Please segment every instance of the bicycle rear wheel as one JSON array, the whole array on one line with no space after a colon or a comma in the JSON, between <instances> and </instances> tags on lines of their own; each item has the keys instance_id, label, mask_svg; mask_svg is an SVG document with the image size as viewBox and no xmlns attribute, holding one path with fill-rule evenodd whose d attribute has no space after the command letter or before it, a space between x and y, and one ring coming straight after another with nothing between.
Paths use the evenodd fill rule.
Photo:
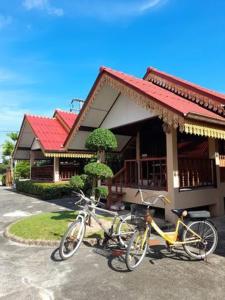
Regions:
<instances>
[{"instance_id":1,"label":"bicycle rear wheel","mask_svg":"<svg viewBox=\"0 0 225 300\"><path fill-rule=\"evenodd\" d=\"M86 227L85 223L82 219L78 219L70 225L62 238L60 243L59 250L60 257L64 260L65 260L71 257L78 249L79 248L84 236Z\"/></svg>"},{"instance_id":2,"label":"bicycle rear wheel","mask_svg":"<svg viewBox=\"0 0 225 300\"><path fill-rule=\"evenodd\" d=\"M131 271L138 267L139 265L142 261L145 256L148 246L148 234L146 237L145 231L142 231L136 230L133 234L128 245L125 260L127 268Z\"/></svg>"},{"instance_id":3,"label":"bicycle rear wheel","mask_svg":"<svg viewBox=\"0 0 225 300\"><path fill-rule=\"evenodd\" d=\"M197 220L199 221L194 221L189 223L187 229L184 230L183 235L184 249L189 256L194 258L197 259L203 259L210 254L214 252L217 246L218 240L218 235L217 231L215 227L212 223L207 220L201 221L203 220ZM201 240L202 241L198 241L194 242L194 240L198 239L196 235L191 232L190 230L191 230L199 236L200 236Z\"/></svg>"},{"instance_id":4,"label":"bicycle rear wheel","mask_svg":"<svg viewBox=\"0 0 225 300\"><path fill-rule=\"evenodd\" d=\"M132 236L135 230L136 226L131 223L131 215L127 215L125 218L120 221L117 232L118 236L118 239L121 246L127 248L127 247Z\"/></svg>"}]
</instances>

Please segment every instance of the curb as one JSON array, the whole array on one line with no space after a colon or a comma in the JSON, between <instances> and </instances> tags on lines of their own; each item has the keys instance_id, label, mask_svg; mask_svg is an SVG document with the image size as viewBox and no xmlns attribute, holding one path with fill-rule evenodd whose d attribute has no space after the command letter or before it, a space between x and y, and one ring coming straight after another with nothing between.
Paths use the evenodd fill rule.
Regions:
<instances>
[{"instance_id":1,"label":"curb","mask_svg":"<svg viewBox=\"0 0 225 300\"><path fill-rule=\"evenodd\" d=\"M28 239L24 239L13 234L9 232L11 226L15 224L17 222L13 222L15 223L12 223L7 227L3 233L3 236L9 240L10 240L17 243L29 246L37 246L42 247L46 246L55 247L59 247L60 241L61 240L39 240L41 239L36 240ZM96 239L90 238L85 238L84 237L83 242L87 242L91 245L94 246L92 245L96 244Z\"/></svg>"},{"instance_id":2,"label":"curb","mask_svg":"<svg viewBox=\"0 0 225 300\"><path fill-rule=\"evenodd\" d=\"M30 246L59 246L60 241L58 240L40 240L24 239L13 234L9 232L10 228L15 223L11 223L6 229L3 234L3 236L12 241L22 244Z\"/></svg>"}]
</instances>

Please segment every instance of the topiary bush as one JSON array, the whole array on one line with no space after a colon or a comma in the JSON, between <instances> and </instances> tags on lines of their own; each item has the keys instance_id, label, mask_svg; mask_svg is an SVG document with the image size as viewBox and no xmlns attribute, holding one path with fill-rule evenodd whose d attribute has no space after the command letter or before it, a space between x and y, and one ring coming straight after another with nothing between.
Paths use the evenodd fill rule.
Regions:
<instances>
[{"instance_id":1,"label":"topiary bush","mask_svg":"<svg viewBox=\"0 0 225 300\"><path fill-rule=\"evenodd\" d=\"M86 148L87 148L94 151L106 151L115 150L117 147L117 141L115 136L110 130L103 128L97 128L99 129L95 129L88 137L85 144Z\"/></svg>"},{"instance_id":2,"label":"topiary bush","mask_svg":"<svg viewBox=\"0 0 225 300\"><path fill-rule=\"evenodd\" d=\"M99 179L105 179L113 177L113 173L111 169L105 164L96 162L92 163L90 163L85 166L84 169L85 174L86 174L89 176L98 180Z\"/></svg>"},{"instance_id":3,"label":"topiary bush","mask_svg":"<svg viewBox=\"0 0 225 300\"><path fill-rule=\"evenodd\" d=\"M17 180L16 183L16 191L21 192L37 196L41 198L42 199L47 200L60 198L64 196L67 196L71 194L72 188L69 183L41 183L30 181L31 180L21 181Z\"/></svg>"},{"instance_id":4,"label":"topiary bush","mask_svg":"<svg viewBox=\"0 0 225 300\"><path fill-rule=\"evenodd\" d=\"M74 190L76 191L81 189L82 190L84 188L85 182L81 176L76 175L76 176L71 177L70 181L70 185L73 189Z\"/></svg>"},{"instance_id":5,"label":"topiary bush","mask_svg":"<svg viewBox=\"0 0 225 300\"><path fill-rule=\"evenodd\" d=\"M108 195L108 188L106 187L98 187L96 188L95 189L95 197L98 198L102 198L106 199Z\"/></svg>"}]
</instances>

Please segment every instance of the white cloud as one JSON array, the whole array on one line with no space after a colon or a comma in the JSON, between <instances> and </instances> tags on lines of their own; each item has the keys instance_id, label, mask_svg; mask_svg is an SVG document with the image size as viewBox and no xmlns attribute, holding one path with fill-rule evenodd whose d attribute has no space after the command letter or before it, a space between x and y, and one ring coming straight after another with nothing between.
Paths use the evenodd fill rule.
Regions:
<instances>
[{"instance_id":1,"label":"white cloud","mask_svg":"<svg viewBox=\"0 0 225 300\"><path fill-rule=\"evenodd\" d=\"M48 0L24 0L23 3L24 8L27 10L31 10L36 9L45 11L50 15L58 16L59 17L64 15L64 10L61 8L57 8L51 5L50 1Z\"/></svg>"},{"instance_id":2,"label":"white cloud","mask_svg":"<svg viewBox=\"0 0 225 300\"><path fill-rule=\"evenodd\" d=\"M1 29L11 24L12 22L12 17L10 16L5 16L0 14L0 29Z\"/></svg>"},{"instance_id":3,"label":"white cloud","mask_svg":"<svg viewBox=\"0 0 225 300\"><path fill-rule=\"evenodd\" d=\"M73 4L74 11L82 15L98 17L98 18L106 20L118 19L124 17L130 17L139 16L166 3L169 0L110 0L105 1L103 0L92 0L91 2L88 0L81 0L83 1L78 1Z\"/></svg>"},{"instance_id":4,"label":"white cloud","mask_svg":"<svg viewBox=\"0 0 225 300\"><path fill-rule=\"evenodd\" d=\"M162 4L163 1L161 0L154 0L150 1L145 1L145 4L144 2L141 6L140 4L139 11L146 11L151 9L161 4Z\"/></svg>"}]
</instances>

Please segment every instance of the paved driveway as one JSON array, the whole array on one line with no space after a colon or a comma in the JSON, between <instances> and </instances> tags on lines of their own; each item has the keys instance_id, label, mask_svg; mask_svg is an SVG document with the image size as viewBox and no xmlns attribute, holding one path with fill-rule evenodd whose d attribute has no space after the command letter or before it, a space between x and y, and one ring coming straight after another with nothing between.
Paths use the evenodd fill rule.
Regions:
<instances>
[{"instance_id":1,"label":"paved driveway","mask_svg":"<svg viewBox=\"0 0 225 300\"><path fill-rule=\"evenodd\" d=\"M24 215L41 211L54 211L71 207L72 203L68 200L56 204L17 194L4 188L0 188L0 299L16 299L105 299L218 299L225 300L225 244L222 238L216 255L212 255L207 262L200 262L188 261L185 256L170 256L162 246L154 256L147 257L139 269L133 272L127 272L124 263L115 258L111 259L105 252L97 252L92 248L83 245L78 254L69 260L64 262L57 261L58 255L54 248L23 246L7 240L3 236L3 230L8 224ZM221 237L225 233L220 225L225 222L225 218L216 220L220 228Z\"/></svg>"}]
</instances>

